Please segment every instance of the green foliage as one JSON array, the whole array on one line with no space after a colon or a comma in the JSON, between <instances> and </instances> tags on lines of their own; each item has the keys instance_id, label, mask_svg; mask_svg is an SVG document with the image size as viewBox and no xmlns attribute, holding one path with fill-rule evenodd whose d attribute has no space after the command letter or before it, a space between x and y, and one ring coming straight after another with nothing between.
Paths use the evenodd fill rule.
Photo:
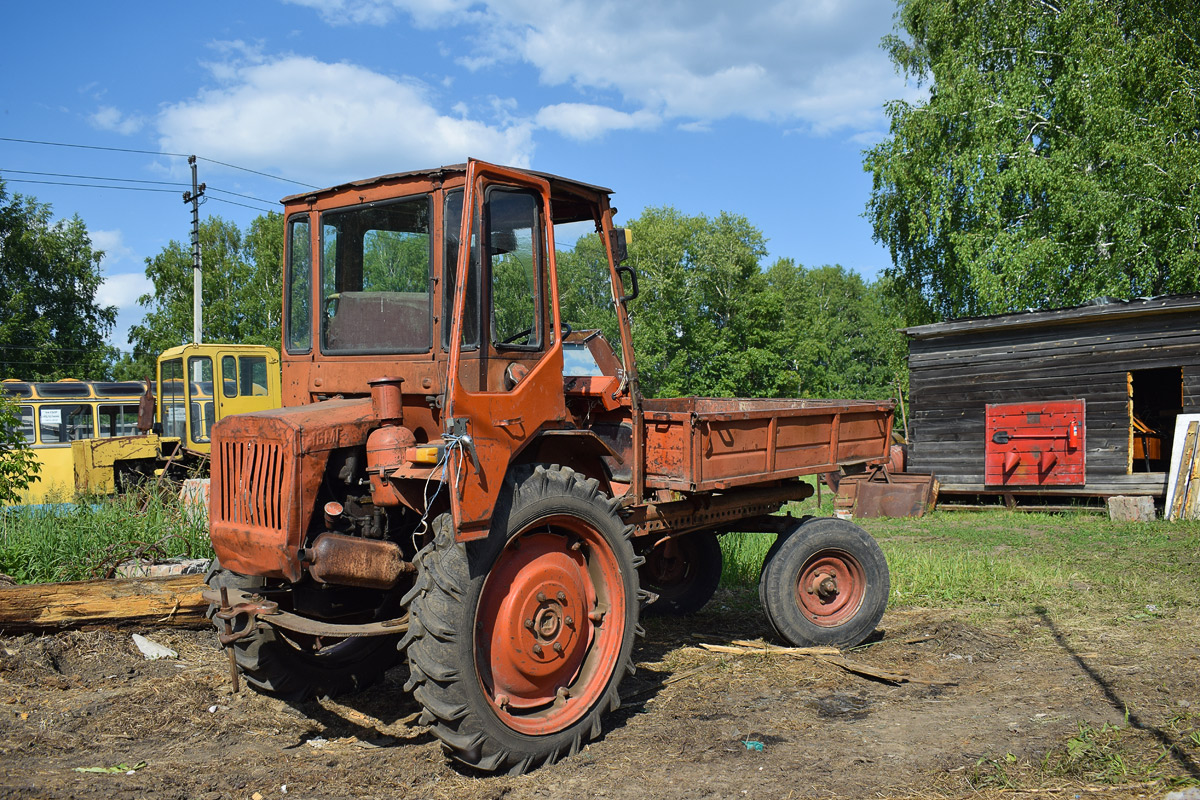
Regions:
<instances>
[{"instance_id":1,"label":"green foliage","mask_svg":"<svg viewBox=\"0 0 1200 800\"><path fill-rule=\"evenodd\" d=\"M203 341L224 342L279 346L281 334L283 227L281 214L271 213L257 217L245 232L219 217L209 217L200 224L203 280ZM191 244L171 241L159 254L146 260L146 273L155 286L154 292L139 298L139 304L148 309L143 321L130 330L133 356L118 364L117 377L139 379L153 373L154 360L161 351L193 340L193 261Z\"/></svg>"},{"instance_id":2,"label":"green foliage","mask_svg":"<svg viewBox=\"0 0 1200 800\"><path fill-rule=\"evenodd\" d=\"M1200 17L1191 3L1102 2L1098 0L962 4L948 0L899 0L898 34L884 41L898 69L930 87L926 102L888 104L892 135L866 153L865 169L875 176L868 212L877 238L891 249L895 287L905 289L912 323L1082 303L1101 296L1125 298L1200 290L1200 194L1195 186L1200 167Z\"/></svg>"},{"instance_id":3,"label":"green foliage","mask_svg":"<svg viewBox=\"0 0 1200 800\"><path fill-rule=\"evenodd\" d=\"M743 217L724 213L715 218L684 215L672 208L651 208L629 224L633 234L629 262L640 274L641 296L629 306L642 389L648 396L849 397L884 398L894 394L894 379L904 368L905 344L897 329L905 324L886 291L837 265L808 269L784 258L764 273L759 264L766 253L765 237ZM615 341L607 272L598 237L584 237L560 262L564 318L576 327L600 327Z\"/></svg>"},{"instance_id":4,"label":"green foliage","mask_svg":"<svg viewBox=\"0 0 1200 800\"><path fill-rule=\"evenodd\" d=\"M177 496L161 497L149 489L116 497L97 498L93 501L44 508L14 507L0 510L0 571L11 576L19 583L55 582L88 579L105 566L118 562L151 544L168 556L211 557L212 553L206 526L200 516L185 513Z\"/></svg>"},{"instance_id":5,"label":"green foliage","mask_svg":"<svg viewBox=\"0 0 1200 800\"><path fill-rule=\"evenodd\" d=\"M0 378L51 380L67 377L101 378L114 351L104 340L116 321L116 308L97 305L96 295L102 281L98 265L104 253L93 250L84 222L76 216L68 220L53 221L51 206L20 195L9 196L0 181L0 297Z\"/></svg>"},{"instance_id":6,"label":"green foliage","mask_svg":"<svg viewBox=\"0 0 1200 800\"><path fill-rule=\"evenodd\" d=\"M19 502L24 489L37 479L41 465L27 443L23 432L19 407L14 398L0 392L0 504Z\"/></svg>"}]
</instances>

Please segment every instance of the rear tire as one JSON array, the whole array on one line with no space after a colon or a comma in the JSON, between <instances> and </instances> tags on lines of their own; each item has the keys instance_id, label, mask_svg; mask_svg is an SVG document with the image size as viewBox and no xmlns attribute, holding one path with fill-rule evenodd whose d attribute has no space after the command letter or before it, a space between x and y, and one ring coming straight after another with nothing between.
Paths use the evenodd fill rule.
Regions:
<instances>
[{"instance_id":1,"label":"rear tire","mask_svg":"<svg viewBox=\"0 0 1200 800\"><path fill-rule=\"evenodd\" d=\"M809 518L779 539L765 561L760 579L760 595L768 621L781 638L795 646L825 646L850 647L861 643L874 631L882 617L889 597L890 579L885 556L877 543L865 530L847 521L833 518Z\"/></svg>"},{"instance_id":2,"label":"rear tire","mask_svg":"<svg viewBox=\"0 0 1200 800\"><path fill-rule=\"evenodd\" d=\"M599 491L598 483L562 466L519 467L507 480L493 514L491 535L484 541L457 543L448 514L434 521L435 540L418 554L419 576L410 596L410 629L406 641L411 677L407 687L424 707L423 723L429 724L450 757L477 769L518 774L577 752L583 743L599 735L603 715L619 706L618 683L632 668L631 653L639 616L638 563L629 540L633 530L618 517L619 504Z\"/></svg>"},{"instance_id":3,"label":"rear tire","mask_svg":"<svg viewBox=\"0 0 1200 800\"><path fill-rule=\"evenodd\" d=\"M359 691L378 681L386 671L400 663L401 655L397 648L401 635L365 637L318 642L312 637L289 632L262 624L246 636L231 643L236 663L247 684L261 693L287 700L299 701L317 697L330 697ZM222 586L255 593L267 585L263 578L244 576L222 569L215 561L206 583L218 591ZM253 621L246 617L240 617L233 621L233 631L241 631ZM219 606L210 604L207 614L219 631L224 631L223 623L212 618Z\"/></svg>"},{"instance_id":4,"label":"rear tire","mask_svg":"<svg viewBox=\"0 0 1200 800\"><path fill-rule=\"evenodd\" d=\"M716 534L711 531L698 531L668 540L646 554L646 563L639 568L640 583L649 591L658 595L658 599L646 607L647 614L681 616L695 613L702 609L712 597L719 584L723 566L723 554Z\"/></svg>"}]
</instances>

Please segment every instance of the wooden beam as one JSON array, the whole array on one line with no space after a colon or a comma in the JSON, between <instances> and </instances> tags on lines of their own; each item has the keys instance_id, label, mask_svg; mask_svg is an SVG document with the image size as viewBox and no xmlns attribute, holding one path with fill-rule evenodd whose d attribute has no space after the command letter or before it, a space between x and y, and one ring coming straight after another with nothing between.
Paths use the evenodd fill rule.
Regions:
<instances>
[{"instance_id":1,"label":"wooden beam","mask_svg":"<svg viewBox=\"0 0 1200 800\"><path fill-rule=\"evenodd\" d=\"M38 631L119 626L162 626L200 628L209 624L204 615L208 605L200 596L204 583L204 575L187 575L162 578L139 578L24 585L0 588L0 632L5 635Z\"/></svg>"}]
</instances>

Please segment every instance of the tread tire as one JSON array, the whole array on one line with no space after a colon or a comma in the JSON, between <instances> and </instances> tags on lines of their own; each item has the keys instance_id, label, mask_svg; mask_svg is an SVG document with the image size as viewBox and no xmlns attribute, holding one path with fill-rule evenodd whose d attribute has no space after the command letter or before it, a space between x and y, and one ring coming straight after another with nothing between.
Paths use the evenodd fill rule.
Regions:
<instances>
[{"instance_id":1,"label":"tread tire","mask_svg":"<svg viewBox=\"0 0 1200 800\"><path fill-rule=\"evenodd\" d=\"M299 701L322 697L332 697L359 691L378 681L387 671L401 662L402 654L396 649L401 635L366 637L342 640L318 652L305 650L281 631L269 625L263 625L255 632L231 644L237 666L247 684L261 693L286 700ZM215 563L206 580L209 586L218 589L222 586L252 592L264 587L267 582L263 578L244 576L222 569ZM212 619L218 607L210 603L207 615L220 632L222 623ZM248 620L240 618L234 622L235 631L248 624Z\"/></svg>"},{"instance_id":2,"label":"tread tire","mask_svg":"<svg viewBox=\"0 0 1200 800\"><path fill-rule=\"evenodd\" d=\"M603 715L619 707L618 685L625 675L633 672L631 653L643 594L638 591L637 560L629 540L633 530L618 515L619 503L602 493L596 480L587 478L564 466L516 467L506 481L493 515L491 536L471 543L456 542L450 517L445 513L434 521L434 540L417 554L418 578L405 601L410 606L410 629L403 644L409 657L410 679L407 686L424 708L422 720L441 741L447 756L476 769L519 774L576 753L587 741L600 735ZM552 517L580 519L597 532L619 569L621 585L607 588L623 594L623 627L612 638L612 669L597 671L585 685L571 687L576 694L594 696L585 713L548 732L534 735L517 729L504 718L486 691L477 658L476 631L485 627L477 610L489 575L521 547L508 544L521 535L540 536L552 526L546 520Z\"/></svg>"},{"instance_id":3,"label":"tread tire","mask_svg":"<svg viewBox=\"0 0 1200 800\"><path fill-rule=\"evenodd\" d=\"M807 518L788 533L780 536L767 555L760 578L759 593L767 619L780 638L794 646L822 646L851 647L862 643L877 628L889 599L890 578L885 555L875 540L862 528L848 521L834 518ZM803 608L801 579L821 572L816 563L823 558L843 568L838 597L829 604L830 614L818 623L812 617L821 616ZM843 591L849 599L840 606Z\"/></svg>"}]
</instances>

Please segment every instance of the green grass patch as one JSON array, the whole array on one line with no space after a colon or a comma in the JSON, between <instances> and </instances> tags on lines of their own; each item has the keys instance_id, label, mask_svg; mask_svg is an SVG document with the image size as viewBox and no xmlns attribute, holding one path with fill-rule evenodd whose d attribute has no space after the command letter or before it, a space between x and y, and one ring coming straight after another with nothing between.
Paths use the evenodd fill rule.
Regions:
<instances>
[{"instance_id":1,"label":"green grass patch","mask_svg":"<svg viewBox=\"0 0 1200 800\"><path fill-rule=\"evenodd\" d=\"M164 497L150 490L120 496L89 499L78 503L40 507L12 507L0 509L0 571L9 575L19 583L55 582L86 579L102 575L105 569L142 551L150 555L197 557L210 557L212 552L205 523L185 513L177 497L170 495Z\"/></svg>"},{"instance_id":2,"label":"green grass patch","mask_svg":"<svg viewBox=\"0 0 1200 800\"><path fill-rule=\"evenodd\" d=\"M891 576L890 607L963 608L972 613L1006 613L1035 606L1115 620L1172 616L1181 608L1200 606L1200 524L1174 522L1118 523L1090 514L1035 514L1001 510L975 513L937 512L918 519L877 519L855 520L878 540L887 557ZM774 539L773 534L728 534L721 539L724 558L723 583L728 586L755 586L763 558ZM811 499L788 509L796 516L825 512Z\"/></svg>"}]
</instances>

